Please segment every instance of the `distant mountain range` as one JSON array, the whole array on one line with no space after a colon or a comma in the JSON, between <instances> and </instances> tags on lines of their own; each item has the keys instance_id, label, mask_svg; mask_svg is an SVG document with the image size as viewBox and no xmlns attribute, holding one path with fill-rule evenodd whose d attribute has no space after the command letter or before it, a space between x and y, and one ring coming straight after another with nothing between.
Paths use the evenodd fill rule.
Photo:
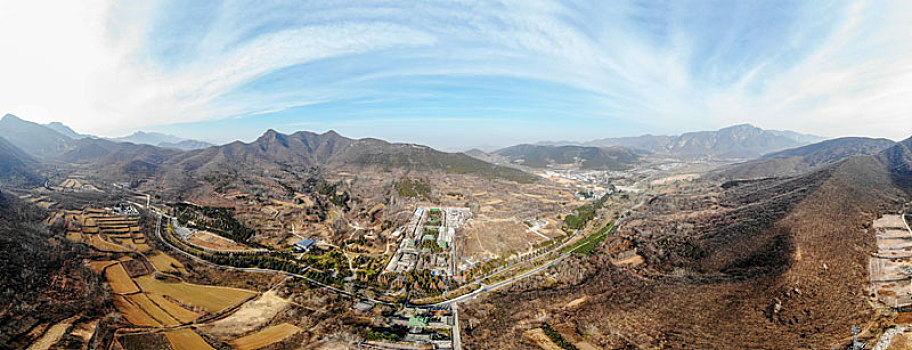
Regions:
<instances>
[{"instance_id":1,"label":"distant mountain range","mask_svg":"<svg viewBox=\"0 0 912 350\"><path fill-rule=\"evenodd\" d=\"M0 121L0 137L2 137L26 153L39 157L62 153L74 146L74 140L64 135L45 126L35 123L26 121L7 113Z\"/></svg>"},{"instance_id":2,"label":"distant mountain range","mask_svg":"<svg viewBox=\"0 0 912 350\"><path fill-rule=\"evenodd\" d=\"M129 142L137 144L144 144L167 148L171 148L183 150L187 150L200 149L214 146L214 144L202 141L181 138L173 135L155 132L149 132L137 131L130 135L117 138L109 138L109 140L117 142Z\"/></svg>"},{"instance_id":3,"label":"distant mountain range","mask_svg":"<svg viewBox=\"0 0 912 350\"><path fill-rule=\"evenodd\" d=\"M43 125L57 132L73 139L80 139L93 137L95 136L84 134L80 134L76 132L66 125L60 122L52 122Z\"/></svg>"},{"instance_id":4,"label":"distant mountain range","mask_svg":"<svg viewBox=\"0 0 912 350\"><path fill-rule=\"evenodd\" d=\"M828 140L800 147L790 149L765 155L758 159L724 168L717 172L722 176L735 179L792 176L807 172L822 166L834 163L852 156L867 155L876 155L898 143L891 140L879 138L846 137Z\"/></svg>"},{"instance_id":5,"label":"distant mountain range","mask_svg":"<svg viewBox=\"0 0 912 350\"><path fill-rule=\"evenodd\" d=\"M549 168L576 168L588 170L622 170L630 168L639 158L636 152L624 147L597 147L575 146L551 146L522 144L505 148L489 153L478 150L472 150L465 153L483 160L496 161L503 161L532 168L544 169Z\"/></svg>"},{"instance_id":6,"label":"distant mountain range","mask_svg":"<svg viewBox=\"0 0 912 350\"><path fill-rule=\"evenodd\" d=\"M79 134L66 125L59 122L53 122L46 124L40 124L26 121L14 115L7 114L0 121L0 135L7 134L8 140L31 153L44 154L66 148L67 141L60 138L61 135L71 140L96 139L103 139L115 142L128 142L139 145L150 145L159 147L186 150L200 149L213 146L213 144L207 142L182 138L172 135L154 132L147 132L139 131L127 136L115 138L103 138L87 134ZM27 140L31 136L40 136L43 138ZM51 138L55 139L56 144L49 142Z\"/></svg>"},{"instance_id":7,"label":"distant mountain range","mask_svg":"<svg viewBox=\"0 0 912 350\"><path fill-rule=\"evenodd\" d=\"M762 155L825 140L826 138L789 131L764 130L748 124L741 124L714 131L706 131L690 132L679 135L645 135L634 137L608 138L579 143L547 142L538 145L552 146L569 145L603 147L625 147L637 150L642 150L661 155L666 155L692 159L703 159L744 160L756 158Z\"/></svg>"},{"instance_id":8,"label":"distant mountain range","mask_svg":"<svg viewBox=\"0 0 912 350\"><path fill-rule=\"evenodd\" d=\"M109 140L76 133L65 125L58 123L43 125L27 121L12 115L6 115L0 121L0 135L6 142L0 141L0 161L5 160L0 177L33 180L30 164L40 162L93 164L106 169L106 174L132 178L149 178L163 175L200 178L232 169L236 174L283 171L289 168L376 168L390 170L444 171L524 182L533 181L537 178L515 167L492 164L497 163L541 169L554 168L571 168L601 170L626 170L648 153L687 158L735 159L746 158L753 160L723 169L718 175L733 178L751 178L773 176L793 176L854 155L875 155L896 144L887 139L840 138L807 145L802 144L820 138L786 131L767 131L748 125L738 125L719 130L688 133L677 136L646 136L597 140L588 143L601 146L556 146L524 144L505 148L490 153L474 150L463 153L446 153L426 146L388 142L374 138L350 139L332 131L321 134L303 131L285 135L271 129L251 143L237 141L219 147L158 133L138 132L126 137Z\"/></svg>"},{"instance_id":9,"label":"distant mountain range","mask_svg":"<svg viewBox=\"0 0 912 350\"><path fill-rule=\"evenodd\" d=\"M96 162L107 159L114 161L141 155L155 155L159 157L164 154L172 154L178 151L145 145L123 142L116 142L105 139L82 135L83 137L74 139L57 131L53 127L24 120L15 116L8 114L0 120L0 136L25 153L39 160L54 162ZM62 124L55 126L59 128Z\"/></svg>"},{"instance_id":10,"label":"distant mountain range","mask_svg":"<svg viewBox=\"0 0 912 350\"><path fill-rule=\"evenodd\" d=\"M128 140L137 142L120 142L90 137L72 138L54 129L69 133L62 124L51 126L33 123L8 114L0 122L0 137L9 139L10 150L5 152L0 142L0 159L10 159L8 172L18 172L20 162L15 160L34 158L42 162L87 164L96 167L101 175L117 181L141 178L181 178L181 184L224 175L230 170L232 175L241 179L248 175L284 172L289 169L332 168L377 168L383 170L441 171L523 182L535 181L538 177L513 168L491 164L460 153L446 153L421 145L391 143L376 139L352 139L344 137L333 131L322 134L303 131L285 135L270 129L250 144L238 141L229 144L185 151L143 144L154 142L167 145L171 140L186 144L189 140L178 140L153 133L138 133L118 140Z\"/></svg>"}]
</instances>

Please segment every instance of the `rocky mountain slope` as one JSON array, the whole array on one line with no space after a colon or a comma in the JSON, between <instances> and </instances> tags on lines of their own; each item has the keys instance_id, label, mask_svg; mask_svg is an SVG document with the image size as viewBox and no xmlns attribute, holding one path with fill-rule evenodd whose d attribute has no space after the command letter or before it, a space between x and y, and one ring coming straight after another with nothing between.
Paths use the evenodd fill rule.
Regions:
<instances>
[{"instance_id":1,"label":"rocky mountain slope","mask_svg":"<svg viewBox=\"0 0 912 350\"><path fill-rule=\"evenodd\" d=\"M731 179L744 179L768 177L794 176L811 170L824 165L831 164L852 156L863 155L875 155L896 144L893 140L856 137L847 137L828 140L809 145L786 150L765 155L758 159L728 167L719 171L717 175Z\"/></svg>"},{"instance_id":2,"label":"rocky mountain slope","mask_svg":"<svg viewBox=\"0 0 912 350\"><path fill-rule=\"evenodd\" d=\"M24 348L29 343L23 343L26 334L38 325L48 322L57 322L78 314L101 316L109 299L108 292L103 286L99 275L91 271L82 261L92 253L83 247L71 244L58 235L54 235L43 222L47 213L35 206L21 201L13 195L0 192L0 286L4 286L0 292L0 348Z\"/></svg>"},{"instance_id":3,"label":"rocky mountain slope","mask_svg":"<svg viewBox=\"0 0 912 350\"><path fill-rule=\"evenodd\" d=\"M286 135L270 129L252 143L245 143L238 141L225 145L195 151L185 152L169 161L187 170L206 169L214 170L233 164L245 164L249 166L286 167L292 166L301 168L314 167L338 168L343 167L372 167L381 169L434 170L456 173L477 175L488 178L500 178L524 182L534 181L535 177L516 169L491 164L460 153L448 153L435 150L427 146L391 143L376 139L351 139L344 137L333 131L320 134L302 131Z\"/></svg>"},{"instance_id":4,"label":"rocky mountain slope","mask_svg":"<svg viewBox=\"0 0 912 350\"><path fill-rule=\"evenodd\" d=\"M4 139L0 136L0 182L7 184L18 185L23 185L27 186L40 184L41 179L35 172L35 167L37 163L33 158Z\"/></svg>"},{"instance_id":5,"label":"rocky mountain slope","mask_svg":"<svg viewBox=\"0 0 912 350\"><path fill-rule=\"evenodd\" d=\"M2 137L20 149L31 155L38 157L44 157L59 154L74 147L74 140L64 135L45 126L24 120L16 116L7 113L0 121L0 137Z\"/></svg>"},{"instance_id":6,"label":"rocky mountain slope","mask_svg":"<svg viewBox=\"0 0 912 350\"><path fill-rule=\"evenodd\" d=\"M57 132L66 136L73 139L80 139L84 138L93 137L90 135L77 133L68 126L62 123L58 122L52 122L43 125Z\"/></svg>"},{"instance_id":7,"label":"rocky mountain slope","mask_svg":"<svg viewBox=\"0 0 912 350\"><path fill-rule=\"evenodd\" d=\"M633 214L614 237L599 248L600 253L578 257L554 267L550 276L539 276L490 296L466 310L464 342L471 348L534 347L514 341L537 324L549 323L601 348L684 348L717 349L740 348L775 349L843 347L853 325L867 325L881 317L869 304L867 265L876 240L869 226L881 213L898 210L912 194L912 138L874 155L850 157L795 177L747 182L723 187L720 182L705 179L689 190L655 197ZM647 263L638 267L614 266L609 259L620 250L635 248Z\"/></svg>"}]
</instances>

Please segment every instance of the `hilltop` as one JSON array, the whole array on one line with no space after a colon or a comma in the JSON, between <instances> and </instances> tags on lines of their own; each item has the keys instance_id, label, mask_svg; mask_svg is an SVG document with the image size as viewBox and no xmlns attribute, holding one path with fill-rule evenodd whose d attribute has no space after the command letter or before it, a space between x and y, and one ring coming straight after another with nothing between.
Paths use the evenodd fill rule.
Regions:
<instances>
[{"instance_id":1,"label":"hilltop","mask_svg":"<svg viewBox=\"0 0 912 350\"><path fill-rule=\"evenodd\" d=\"M622 170L630 168L640 157L628 148L620 147L608 147L562 146L550 146L522 144L493 151L491 155L500 156L506 158L508 162L533 168L576 167L586 170Z\"/></svg>"}]
</instances>

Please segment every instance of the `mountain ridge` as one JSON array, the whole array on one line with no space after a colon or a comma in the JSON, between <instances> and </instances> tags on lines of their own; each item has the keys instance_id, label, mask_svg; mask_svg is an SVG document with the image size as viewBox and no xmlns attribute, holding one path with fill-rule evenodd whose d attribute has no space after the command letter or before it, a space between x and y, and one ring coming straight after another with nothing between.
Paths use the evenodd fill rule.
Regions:
<instances>
[{"instance_id":1,"label":"mountain ridge","mask_svg":"<svg viewBox=\"0 0 912 350\"><path fill-rule=\"evenodd\" d=\"M764 155L760 158L730 166L718 171L716 175L732 179L742 179L772 177L793 176L810 171L821 166L832 164L853 156L868 155L876 155L897 144L893 140L858 137L846 137L827 140L820 142Z\"/></svg>"},{"instance_id":2,"label":"mountain ridge","mask_svg":"<svg viewBox=\"0 0 912 350\"><path fill-rule=\"evenodd\" d=\"M506 157L510 163L536 168L545 168L575 166L585 170L622 170L630 168L639 158L638 154L627 148L618 146L608 147L575 146L571 145L559 146L551 146L527 144L522 144L493 151L491 155Z\"/></svg>"},{"instance_id":3,"label":"mountain ridge","mask_svg":"<svg viewBox=\"0 0 912 350\"><path fill-rule=\"evenodd\" d=\"M746 159L755 158L765 154L821 141L827 139L814 135L803 134L792 131L772 130L767 130L745 123L730 126L716 130L687 132L677 135L658 135L646 134L639 136L597 139L584 142L571 142L565 145L604 147L619 146L639 150L691 159ZM536 145L560 146L562 142L540 142Z\"/></svg>"}]
</instances>

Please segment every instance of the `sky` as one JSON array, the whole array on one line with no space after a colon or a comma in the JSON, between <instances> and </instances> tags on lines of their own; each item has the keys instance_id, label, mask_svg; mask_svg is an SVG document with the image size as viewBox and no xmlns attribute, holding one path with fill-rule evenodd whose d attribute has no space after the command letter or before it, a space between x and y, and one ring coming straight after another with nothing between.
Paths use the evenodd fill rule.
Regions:
<instances>
[{"instance_id":1,"label":"sky","mask_svg":"<svg viewBox=\"0 0 912 350\"><path fill-rule=\"evenodd\" d=\"M540 0L476 1L133 1L0 1L0 111L38 122L61 121L79 132L105 136L121 136L137 130L156 131L219 143L237 139L251 141L270 128L282 132L335 130L348 137L373 137L455 150L549 140L584 140L645 134L672 134L749 123L768 129L786 129L829 137L862 136L904 139L912 135L912 1L556 1Z\"/></svg>"}]
</instances>

